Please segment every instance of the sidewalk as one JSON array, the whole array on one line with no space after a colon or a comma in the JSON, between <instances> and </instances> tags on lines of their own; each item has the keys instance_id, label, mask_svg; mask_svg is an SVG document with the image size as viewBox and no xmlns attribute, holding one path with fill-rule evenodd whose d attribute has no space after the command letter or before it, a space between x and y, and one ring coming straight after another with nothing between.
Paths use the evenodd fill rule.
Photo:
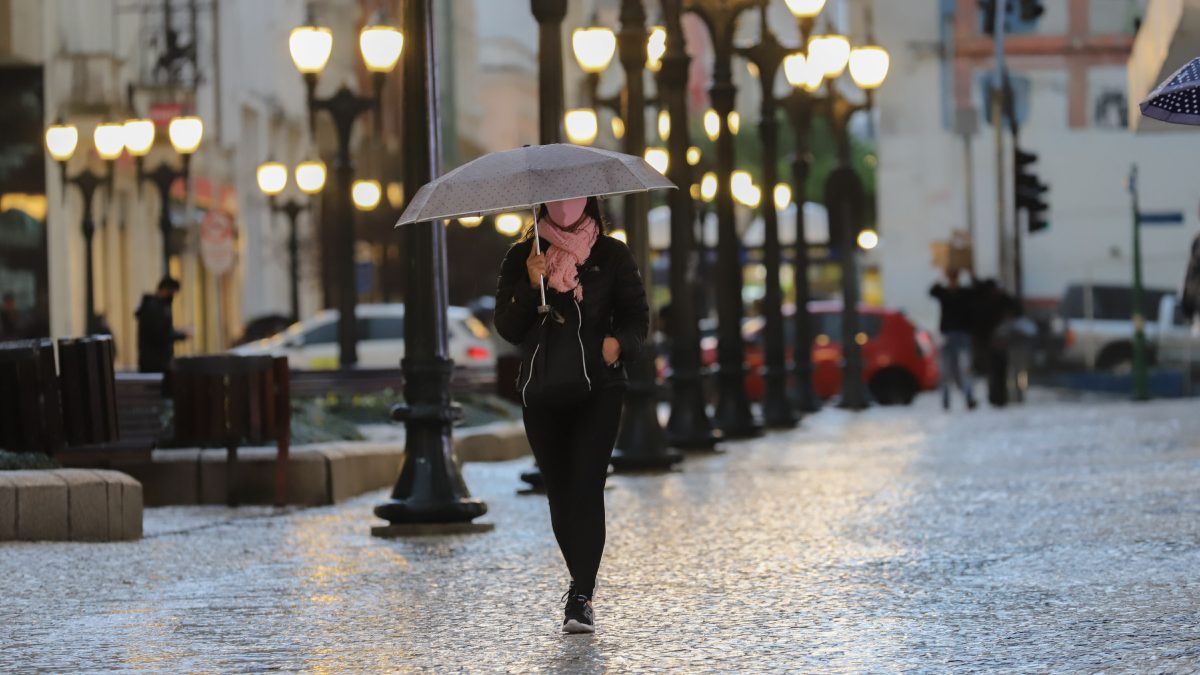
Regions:
<instances>
[{"instance_id":1,"label":"sidewalk","mask_svg":"<svg viewBox=\"0 0 1200 675\"><path fill-rule=\"evenodd\" d=\"M516 496L524 460L464 467L473 494L487 500L496 531L481 535L389 541L370 538L371 508L388 494L381 490L335 506L304 509L189 507L147 509L144 541L118 544L0 544L4 623L0 621L0 671L235 671L622 672L996 670L1049 671L1112 669L1177 673L1200 667L1200 418L1192 400L1138 405L1117 402L1057 403L946 417L927 396L914 409L873 409L857 417L831 409L805 421L803 429L730 446L724 455L691 457L672 475L613 477L608 495L609 542L597 597L598 635L561 637L558 599L566 585L543 498Z\"/></svg>"}]
</instances>

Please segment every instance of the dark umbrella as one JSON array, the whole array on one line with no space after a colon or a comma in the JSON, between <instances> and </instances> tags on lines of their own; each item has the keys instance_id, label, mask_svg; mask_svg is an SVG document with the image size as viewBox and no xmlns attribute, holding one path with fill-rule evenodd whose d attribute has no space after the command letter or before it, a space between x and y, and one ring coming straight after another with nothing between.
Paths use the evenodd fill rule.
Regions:
<instances>
[{"instance_id":1,"label":"dark umbrella","mask_svg":"<svg viewBox=\"0 0 1200 675\"><path fill-rule=\"evenodd\" d=\"M1193 60L1181 68L1152 92L1139 106L1144 116L1170 123L1189 125L1200 125L1200 58Z\"/></svg>"}]
</instances>

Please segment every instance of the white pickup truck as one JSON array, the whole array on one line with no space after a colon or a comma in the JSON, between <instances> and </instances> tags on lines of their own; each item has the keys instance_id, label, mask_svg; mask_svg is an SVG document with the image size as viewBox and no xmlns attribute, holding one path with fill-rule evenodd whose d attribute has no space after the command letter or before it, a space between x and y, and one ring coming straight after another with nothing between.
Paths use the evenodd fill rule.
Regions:
<instances>
[{"instance_id":1,"label":"white pickup truck","mask_svg":"<svg viewBox=\"0 0 1200 675\"><path fill-rule=\"evenodd\" d=\"M1068 287L1059 306L1060 326L1055 326L1063 337L1064 347L1059 359L1063 366L1109 371L1127 371L1132 366L1133 354L1132 289L1128 286L1075 284ZM1200 337L1193 334L1192 326L1179 312L1177 295L1174 291L1159 289L1144 289L1143 294L1143 309L1149 359L1151 364L1200 365Z\"/></svg>"}]
</instances>

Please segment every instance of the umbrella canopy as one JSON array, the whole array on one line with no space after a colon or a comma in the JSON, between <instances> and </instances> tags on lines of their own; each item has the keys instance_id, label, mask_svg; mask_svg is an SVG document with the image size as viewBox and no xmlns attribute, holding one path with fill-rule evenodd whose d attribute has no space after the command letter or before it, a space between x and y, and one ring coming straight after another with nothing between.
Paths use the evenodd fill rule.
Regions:
<instances>
[{"instance_id":1,"label":"umbrella canopy","mask_svg":"<svg viewBox=\"0 0 1200 675\"><path fill-rule=\"evenodd\" d=\"M1193 60L1177 71L1169 78L1155 89L1139 106L1144 116L1170 123L1189 125L1200 125L1200 58Z\"/></svg>"},{"instance_id":2,"label":"umbrella canopy","mask_svg":"<svg viewBox=\"0 0 1200 675\"><path fill-rule=\"evenodd\" d=\"M488 214L534 207L543 203L583 197L617 195L671 188L676 186L640 157L595 148L566 144L551 144L525 147L488 154L463 165L423 186L413 198L398 221L397 226L418 222Z\"/></svg>"}]
</instances>

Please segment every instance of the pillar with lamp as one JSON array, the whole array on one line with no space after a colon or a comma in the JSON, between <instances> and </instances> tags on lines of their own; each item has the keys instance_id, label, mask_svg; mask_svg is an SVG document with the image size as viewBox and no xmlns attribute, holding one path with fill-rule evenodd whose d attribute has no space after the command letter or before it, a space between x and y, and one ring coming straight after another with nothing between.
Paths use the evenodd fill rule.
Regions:
<instances>
[{"instance_id":1,"label":"pillar with lamp","mask_svg":"<svg viewBox=\"0 0 1200 675\"><path fill-rule=\"evenodd\" d=\"M288 167L281 162L269 161L258 166L256 177L259 188L268 198L268 206L272 214L281 213L286 215L289 223L288 241L291 320L296 323L300 319L298 218L301 213L311 211L312 201L299 201L291 197L281 203L278 198L286 189L288 182ZM296 185L306 195L312 196L322 192L326 179L326 166L319 160L307 160L297 164L294 171Z\"/></svg>"},{"instance_id":2,"label":"pillar with lamp","mask_svg":"<svg viewBox=\"0 0 1200 675\"><path fill-rule=\"evenodd\" d=\"M685 49L681 18L682 0L662 0L666 44L658 79L658 90L667 114L666 136L669 152L666 172L671 181L681 188L668 192L671 217L670 271L671 313L669 317L671 412L667 427L667 437L671 446L686 449L712 449L717 441L706 407L702 383L698 321L695 290L698 280L697 254L693 229L694 213L693 196L682 186L692 186L692 167L700 162L700 149L690 146L687 118L686 92L689 58Z\"/></svg>"},{"instance_id":3,"label":"pillar with lamp","mask_svg":"<svg viewBox=\"0 0 1200 675\"><path fill-rule=\"evenodd\" d=\"M168 138L173 149L181 158L180 168L176 168L168 161L162 161L153 170L147 171L144 162L154 146L156 135L155 123L151 119L137 118L127 120L123 125L126 141L130 154L134 156L139 186L144 181L152 182L156 187L160 200L159 228L162 241L162 264L163 276L169 275L172 250L172 233L174 229L170 217L170 191L175 182L182 179L186 182L190 175L190 163L192 155L198 150L203 136L203 122L199 117L191 115L172 118L167 125Z\"/></svg>"},{"instance_id":4,"label":"pillar with lamp","mask_svg":"<svg viewBox=\"0 0 1200 675\"><path fill-rule=\"evenodd\" d=\"M745 388L745 358L741 327L743 315L741 245L735 222L734 190L745 191L746 201L753 201L753 191L740 184L734 185L735 156L733 135L740 121L734 110L736 88L732 80L732 60L734 52L734 36L739 15L759 5L759 0L686 0L684 9L699 16L708 29L714 49L713 75L710 93L713 109L705 114L705 132L716 141L716 209L718 220L718 245L716 274L718 322L718 402L716 412L716 424L726 438L747 438L761 434L761 426L754 418Z\"/></svg>"},{"instance_id":5,"label":"pillar with lamp","mask_svg":"<svg viewBox=\"0 0 1200 675\"><path fill-rule=\"evenodd\" d=\"M336 250L329 252L335 271L336 305L339 312L338 330L339 364L343 369L353 367L357 362L355 258L354 207L374 209L383 194L379 181L359 181L352 184L354 169L351 153L352 134L355 120L364 112L373 111L378 124L382 90L387 75L395 68L402 52L404 37L400 31L377 20L363 27L359 35L360 52L367 70L372 73L374 92L369 96L356 94L343 84L332 96L321 98L316 97L318 78L328 62L333 46L333 35L329 28L309 24L293 30L289 38L289 47L293 62L305 79L311 132L315 133L315 115L322 110L330 115L336 131L337 147L334 165L334 181L331 210L336 224Z\"/></svg>"},{"instance_id":6,"label":"pillar with lamp","mask_svg":"<svg viewBox=\"0 0 1200 675\"><path fill-rule=\"evenodd\" d=\"M577 30L573 36L573 49L580 66L587 74L594 105L612 105L614 101L601 101L596 94L600 75L607 67L617 49L625 76L623 95L619 98L618 119L623 120L623 150L630 155L642 156L662 173L668 169L666 151L660 148L647 152L645 114L646 101L644 79L648 67L653 71L660 67L665 43L654 36L665 35L661 30L647 31L646 16L641 0L622 0L620 8L621 29L618 35L603 26ZM634 470L667 469L682 460L682 455L668 446L666 435L657 416L657 391L653 358L641 358L627 366L630 378L620 432L612 460L615 470ZM643 192L626 196L623 216L627 242L640 270L650 270L650 247L647 215L649 198ZM573 111L576 128L566 125L571 142L594 141L595 115L593 111ZM650 276L647 272L643 282L650 284Z\"/></svg>"},{"instance_id":7,"label":"pillar with lamp","mask_svg":"<svg viewBox=\"0 0 1200 675\"><path fill-rule=\"evenodd\" d=\"M406 434L405 459L389 500L375 507L374 514L392 524L372 531L378 535L429 534L428 526L435 525L439 533L488 530L494 526L470 522L487 511L487 504L471 497L452 450L452 425L463 417L462 408L451 400L450 381L454 364L448 353L448 269L445 228L438 220L409 224L403 230L404 250L408 252L405 305L405 351L401 366L404 376L404 403L393 408L393 420L404 422ZM406 109L403 121L405 193L413 195L436 175L437 158L440 154L436 94L438 90L434 37L432 0L410 0L404 4L403 25L414 46L405 57L403 80Z\"/></svg>"},{"instance_id":8,"label":"pillar with lamp","mask_svg":"<svg viewBox=\"0 0 1200 675\"><path fill-rule=\"evenodd\" d=\"M96 126L93 135L94 148L105 164L104 174L96 173L88 166L72 176L68 172L68 163L78 148L79 133L77 126L60 121L46 128L45 137L46 147L52 158L59 163L64 187L68 185L75 185L80 191L82 199L82 211L81 228L85 243L85 328L88 333L95 333L103 328L95 310L93 243L96 226L92 215L93 199L98 189L103 186L107 187L111 195L114 163L125 149L125 132L123 126L117 123L101 123Z\"/></svg>"},{"instance_id":9,"label":"pillar with lamp","mask_svg":"<svg viewBox=\"0 0 1200 675\"><path fill-rule=\"evenodd\" d=\"M800 20L805 49L786 58L783 68L794 92L784 100L798 143L793 163L793 178L798 210L796 260L797 294L801 298L801 281L807 286L808 254L803 235L803 204L809 164L805 143L814 115L823 115L828 118L838 144L838 165L828 178L825 187L825 198L830 220L830 244L837 251L841 266L843 306L842 315L843 383L840 407L859 411L869 404L864 382L861 347L865 340L859 329L858 312L859 288L857 253L859 247L872 248L878 243L878 236L862 228L865 193L861 180L851 165L850 118L857 112L871 112L872 92L885 82L890 61L887 51L876 44L852 48L848 37L834 33L812 35L815 19L820 9L818 0L789 0L789 5ZM817 405L811 393L811 330L807 311L801 311L798 299L796 322L797 377L802 404ZM839 86L839 78L848 71L853 82L864 94L862 102L852 102L845 98Z\"/></svg>"}]
</instances>

